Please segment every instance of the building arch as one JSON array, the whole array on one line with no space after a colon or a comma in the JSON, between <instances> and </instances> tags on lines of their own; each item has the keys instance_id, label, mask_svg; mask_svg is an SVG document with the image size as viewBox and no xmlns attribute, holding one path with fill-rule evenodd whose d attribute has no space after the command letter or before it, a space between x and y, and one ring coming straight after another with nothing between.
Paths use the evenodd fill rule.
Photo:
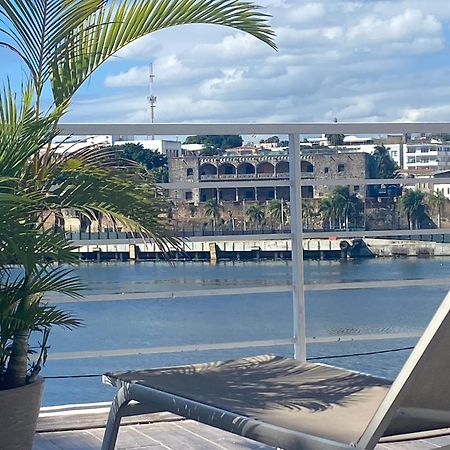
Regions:
<instances>
[{"instance_id":1,"label":"building arch","mask_svg":"<svg viewBox=\"0 0 450 450\"><path fill-rule=\"evenodd\" d=\"M255 174L256 170L256 166L248 162L244 162L240 164L239 164L237 168L237 173L240 174Z\"/></svg>"},{"instance_id":2,"label":"building arch","mask_svg":"<svg viewBox=\"0 0 450 450\"><path fill-rule=\"evenodd\" d=\"M281 161L276 164L276 173L279 174L285 174L289 173L289 162L287 161Z\"/></svg>"},{"instance_id":3,"label":"building arch","mask_svg":"<svg viewBox=\"0 0 450 450\"><path fill-rule=\"evenodd\" d=\"M227 175L236 174L236 168L233 164L229 163L222 163L218 168L218 174L221 175Z\"/></svg>"},{"instance_id":4,"label":"building arch","mask_svg":"<svg viewBox=\"0 0 450 450\"><path fill-rule=\"evenodd\" d=\"M275 166L271 163L267 161L264 161L257 165L256 170L257 174L274 175L275 171Z\"/></svg>"},{"instance_id":5,"label":"building arch","mask_svg":"<svg viewBox=\"0 0 450 450\"><path fill-rule=\"evenodd\" d=\"M217 167L214 165L210 163L205 163L200 166L200 175L217 175Z\"/></svg>"},{"instance_id":6,"label":"building arch","mask_svg":"<svg viewBox=\"0 0 450 450\"><path fill-rule=\"evenodd\" d=\"M301 163L301 172L306 172L310 173L314 172L314 168L313 164L308 161L304 160L302 160Z\"/></svg>"}]
</instances>

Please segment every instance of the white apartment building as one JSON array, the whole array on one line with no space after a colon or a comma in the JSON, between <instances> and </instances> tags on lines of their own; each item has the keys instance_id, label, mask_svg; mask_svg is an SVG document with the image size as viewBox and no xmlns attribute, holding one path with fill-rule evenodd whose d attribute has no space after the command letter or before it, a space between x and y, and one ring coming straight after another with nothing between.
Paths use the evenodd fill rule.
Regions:
<instances>
[{"instance_id":1,"label":"white apartment building","mask_svg":"<svg viewBox=\"0 0 450 450\"><path fill-rule=\"evenodd\" d=\"M414 172L414 169L429 169L435 171L440 171L450 169L450 143L441 143L433 140L429 142L411 143L406 144L405 147L404 159L405 163L404 168Z\"/></svg>"}]
</instances>

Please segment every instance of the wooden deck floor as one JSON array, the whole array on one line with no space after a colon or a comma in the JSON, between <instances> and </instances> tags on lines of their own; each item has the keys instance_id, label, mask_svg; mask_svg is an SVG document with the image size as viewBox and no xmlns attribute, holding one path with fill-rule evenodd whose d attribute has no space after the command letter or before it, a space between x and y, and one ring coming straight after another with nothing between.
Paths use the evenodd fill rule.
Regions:
<instances>
[{"instance_id":1,"label":"wooden deck floor","mask_svg":"<svg viewBox=\"0 0 450 450\"><path fill-rule=\"evenodd\" d=\"M125 425L121 427L116 449L131 450L145 449L150 450L239 450L273 450L273 448L241 437L188 420L175 421L141 424ZM91 429L65 431L43 432L37 433L33 450L100 450L104 428L93 428ZM450 449L450 435L426 439L404 442L379 444L375 450L428 450L442 448Z\"/></svg>"}]
</instances>

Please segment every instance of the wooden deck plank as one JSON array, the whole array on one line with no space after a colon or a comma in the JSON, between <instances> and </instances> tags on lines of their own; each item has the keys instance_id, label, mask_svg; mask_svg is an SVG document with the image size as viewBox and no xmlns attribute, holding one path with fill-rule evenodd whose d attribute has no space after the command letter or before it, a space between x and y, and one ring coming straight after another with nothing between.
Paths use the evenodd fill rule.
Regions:
<instances>
[{"instance_id":1,"label":"wooden deck plank","mask_svg":"<svg viewBox=\"0 0 450 450\"><path fill-rule=\"evenodd\" d=\"M68 431L66 432L60 432L48 433L44 434L45 439L47 439L50 443L56 447L61 450L99 450L101 446L101 439L99 439L93 435L85 431Z\"/></svg>"},{"instance_id":2,"label":"wooden deck plank","mask_svg":"<svg viewBox=\"0 0 450 450\"><path fill-rule=\"evenodd\" d=\"M33 450L60 450L60 447L57 446L51 442L48 438L43 435L39 434L38 433L35 437L33 444Z\"/></svg>"},{"instance_id":3,"label":"wooden deck plank","mask_svg":"<svg viewBox=\"0 0 450 450\"><path fill-rule=\"evenodd\" d=\"M207 426L194 421L187 420L176 423L177 428L182 428L190 432L201 436L219 444L226 450L246 449L257 450L269 450L273 448L261 443L247 439L237 435L213 428L214 427Z\"/></svg>"},{"instance_id":4,"label":"wooden deck plank","mask_svg":"<svg viewBox=\"0 0 450 450\"><path fill-rule=\"evenodd\" d=\"M120 430L117 449L124 450L269 450L274 448L192 421L185 420L173 422L161 422L149 424L123 425ZM100 450L104 428L95 428L88 430L37 433L33 450ZM441 449L450 445L450 436L441 436L414 441L382 443L378 444L375 450L428 450Z\"/></svg>"},{"instance_id":5,"label":"wooden deck plank","mask_svg":"<svg viewBox=\"0 0 450 450\"><path fill-rule=\"evenodd\" d=\"M161 448L158 442L150 437L143 434L134 429L133 426L120 427L116 446L121 449L124 448L154 448ZM94 429L89 431L92 434L102 441L104 433L104 429Z\"/></svg>"},{"instance_id":6,"label":"wooden deck plank","mask_svg":"<svg viewBox=\"0 0 450 450\"><path fill-rule=\"evenodd\" d=\"M160 424L142 425L138 425L134 427L144 434L159 442L166 447L172 449L195 450L216 450L221 448L210 441L199 437L180 428L173 427L168 424L158 423Z\"/></svg>"}]
</instances>

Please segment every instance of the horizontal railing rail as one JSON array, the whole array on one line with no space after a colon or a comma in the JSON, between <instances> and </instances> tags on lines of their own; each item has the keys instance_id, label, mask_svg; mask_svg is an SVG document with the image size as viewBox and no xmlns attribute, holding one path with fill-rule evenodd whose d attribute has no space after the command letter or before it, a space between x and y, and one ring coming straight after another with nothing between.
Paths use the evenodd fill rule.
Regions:
<instances>
[{"instance_id":1,"label":"horizontal railing rail","mask_svg":"<svg viewBox=\"0 0 450 450\"><path fill-rule=\"evenodd\" d=\"M242 134L246 135L309 134L396 134L429 133L450 133L450 123L446 122L426 123L422 122L408 123L394 123L390 122L378 123L321 123L271 123L259 124L239 123L181 124L117 123L89 123L84 124L76 123L65 123L58 125L62 135L87 136L110 135L134 135L169 136L192 135L229 135Z\"/></svg>"},{"instance_id":2,"label":"horizontal railing rail","mask_svg":"<svg viewBox=\"0 0 450 450\"><path fill-rule=\"evenodd\" d=\"M294 339L288 338L284 339L241 341L219 343L183 345L173 346L149 347L81 351L73 352L53 352L48 355L48 360L72 360L96 358L117 357L160 354L169 353L178 353L242 349L275 347L292 345L295 343ZM306 344L329 344L339 342L353 342L406 339L417 339L422 334L418 331L416 332L379 333L357 334L342 334L330 336L315 336L306 338Z\"/></svg>"},{"instance_id":3,"label":"horizontal railing rail","mask_svg":"<svg viewBox=\"0 0 450 450\"><path fill-rule=\"evenodd\" d=\"M247 295L266 293L279 293L292 292L292 286L289 284L281 284L277 285L269 285L245 287L212 288L175 290L146 292L124 293L88 294L81 299L76 299L69 297L60 298L60 297L49 296L45 299L51 304L87 302L133 301L138 300L167 299L201 297L213 296ZM318 282L305 284L304 289L308 292L365 289L400 288L409 287L432 286L447 286L450 288L450 278L432 278L430 279L387 280L340 282L330 283L326 283Z\"/></svg>"}]
</instances>

